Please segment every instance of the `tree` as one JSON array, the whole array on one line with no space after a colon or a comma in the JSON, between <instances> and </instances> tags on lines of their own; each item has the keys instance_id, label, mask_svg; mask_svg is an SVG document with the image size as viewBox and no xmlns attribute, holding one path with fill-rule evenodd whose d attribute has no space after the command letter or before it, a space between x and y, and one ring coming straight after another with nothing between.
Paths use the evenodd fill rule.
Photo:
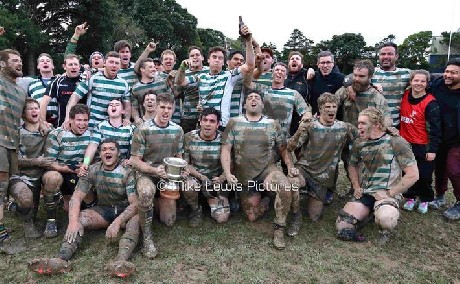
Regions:
<instances>
[{"instance_id":1,"label":"tree","mask_svg":"<svg viewBox=\"0 0 460 284\"><path fill-rule=\"evenodd\" d=\"M451 50L456 51L460 53L460 28L459 31L455 32L452 32L452 41L450 41L450 37L450 32L445 31L441 33L443 40L442 39L441 43L447 45L451 42Z\"/></svg>"},{"instance_id":2,"label":"tree","mask_svg":"<svg viewBox=\"0 0 460 284\"><path fill-rule=\"evenodd\" d=\"M225 48L227 45L227 40L225 36L222 32L212 29L201 29L199 28L197 29L199 41L201 42L201 46L204 54L202 55L207 56L208 49L215 46L221 46Z\"/></svg>"},{"instance_id":3,"label":"tree","mask_svg":"<svg viewBox=\"0 0 460 284\"><path fill-rule=\"evenodd\" d=\"M351 73L354 63L357 59L361 58L366 51L366 42L361 34L349 33L345 33L341 35L334 35L330 41L322 42L322 45L326 47L334 54L336 59L336 63L341 71L345 74Z\"/></svg>"},{"instance_id":4,"label":"tree","mask_svg":"<svg viewBox=\"0 0 460 284\"><path fill-rule=\"evenodd\" d=\"M417 33L410 35L404 40L403 44L399 46L399 66L408 68L413 69L424 69L429 70L430 66L426 58L428 57L430 44L432 37L432 31L422 31Z\"/></svg>"},{"instance_id":5,"label":"tree","mask_svg":"<svg viewBox=\"0 0 460 284\"><path fill-rule=\"evenodd\" d=\"M290 36L290 37L286 43L285 42L284 48L282 52L282 60L287 60L288 56L291 51L299 51L304 57L304 64L305 64L310 61L310 55L311 46L313 45L314 41L310 39L303 35L303 34L300 30L296 29L294 29Z\"/></svg>"}]
</instances>

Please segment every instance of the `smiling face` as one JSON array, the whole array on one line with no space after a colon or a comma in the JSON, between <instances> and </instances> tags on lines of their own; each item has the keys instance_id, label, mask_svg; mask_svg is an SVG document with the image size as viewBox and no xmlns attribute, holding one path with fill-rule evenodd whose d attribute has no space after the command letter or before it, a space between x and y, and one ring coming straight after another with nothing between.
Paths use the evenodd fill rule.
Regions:
<instances>
[{"instance_id":1,"label":"smiling face","mask_svg":"<svg viewBox=\"0 0 460 284\"><path fill-rule=\"evenodd\" d=\"M15 54L9 53L7 62L1 62L1 69L2 73L11 78L14 79L18 78L23 76L22 67L22 60L20 56Z\"/></svg>"},{"instance_id":2,"label":"smiling face","mask_svg":"<svg viewBox=\"0 0 460 284\"><path fill-rule=\"evenodd\" d=\"M48 73L53 72L54 68L53 60L49 57L45 55L43 55L38 58L37 69L38 69L40 73Z\"/></svg>"},{"instance_id":3,"label":"smiling face","mask_svg":"<svg viewBox=\"0 0 460 284\"><path fill-rule=\"evenodd\" d=\"M336 103L332 103L326 102L320 108L320 122L324 125L331 125L335 122L338 107Z\"/></svg>"},{"instance_id":4,"label":"smiling face","mask_svg":"<svg viewBox=\"0 0 460 284\"><path fill-rule=\"evenodd\" d=\"M428 83L428 78L423 74L415 74L411 81L410 80L410 85L412 89L412 91L418 94L419 93L425 93Z\"/></svg>"},{"instance_id":5,"label":"smiling face","mask_svg":"<svg viewBox=\"0 0 460 284\"><path fill-rule=\"evenodd\" d=\"M169 54L164 54L162 57L162 66L164 67L164 71L168 73L173 70L174 66L176 62L175 56L172 54L167 53Z\"/></svg>"},{"instance_id":6,"label":"smiling face","mask_svg":"<svg viewBox=\"0 0 460 284\"><path fill-rule=\"evenodd\" d=\"M100 156L105 169L111 169L115 168L118 162L119 155L119 151L115 143L111 142L106 142L108 143L102 143L101 145Z\"/></svg>"},{"instance_id":7,"label":"smiling face","mask_svg":"<svg viewBox=\"0 0 460 284\"><path fill-rule=\"evenodd\" d=\"M320 57L317 63L318 68L322 75L325 76L329 75L331 72L334 66L334 62L331 56L323 56L325 57Z\"/></svg>"},{"instance_id":8,"label":"smiling face","mask_svg":"<svg viewBox=\"0 0 460 284\"><path fill-rule=\"evenodd\" d=\"M201 117L200 124L200 136L205 139L208 140L214 139L216 137L216 133L219 126L219 121L216 114L209 114L209 115L203 116Z\"/></svg>"},{"instance_id":9,"label":"smiling face","mask_svg":"<svg viewBox=\"0 0 460 284\"><path fill-rule=\"evenodd\" d=\"M381 48L379 52L379 56L380 68L383 70L388 71L395 70L396 66L396 62L399 57L399 56L396 52L395 48L391 46L386 46Z\"/></svg>"},{"instance_id":10,"label":"smiling face","mask_svg":"<svg viewBox=\"0 0 460 284\"><path fill-rule=\"evenodd\" d=\"M72 132L76 135L81 135L85 133L85 132L88 128L89 117L88 114L75 114L75 118L70 118L70 127Z\"/></svg>"},{"instance_id":11,"label":"smiling face","mask_svg":"<svg viewBox=\"0 0 460 284\"><path fill-rule=\"evenodd\" d=\"M454 65L452 64L447 66L443 74L445 85L450 89L456 89L460 88L460 66Z\"/></svg>"},{"instance_id":12,"label":"smiling face","mask_svg":"<svg viewBox=\"0 0 460 284\"><path fill-rule=\"evenodd\" d=\"M284 85L284 82L286 78L286 75L287 71L285 66L281 65L276 65L273 70L272 81L273 85L276 86Z\"/></svg>"},{"instance_id":13,"label":"smiling face","mask_svg":"<svg viewBox=\"0 0 460 284\"><path fill-rule=\"evenodd\" d=\"M79 76L80 65L79 60L78 58L72 57L73 58L69 58L65 59L65 61L63 65L63 67L66 72L67 77L71 78L75 78Z\"/></svg>"},{"instance_id":14,"label":"smiling face","mask_svg":"<svg viewBox=\"0 0 460 284\"><path fill-rule=\"evenodd\" d=\"M228 69L231 70L235 69L240 66L244 64L245 60L242 54L238 53L234 53L232 57L228 60L227 61Z\"/></svg>"},{"instance_id":15,"label":"smiling face","mask_svg":"<svg viewBox=\"0 0 460 284\"><path fill-rule=\"evenodd\" d=\"M146 61L148 62L144 62L143 67L140 68L141 74L141 76L146 78L146 79L150 80L154 78L157 71L156 67L154 62L150 62Z\"/></svg>"}]
</instances>

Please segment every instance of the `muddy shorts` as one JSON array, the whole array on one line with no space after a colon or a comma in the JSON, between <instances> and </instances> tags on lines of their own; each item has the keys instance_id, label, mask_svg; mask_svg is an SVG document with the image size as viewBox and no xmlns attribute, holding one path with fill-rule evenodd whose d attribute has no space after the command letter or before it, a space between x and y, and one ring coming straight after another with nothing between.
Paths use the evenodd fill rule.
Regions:
<instances>
[{"instance_id":1,"label":"muddy shorts","mask_svg":"<svg viewBox=\"0 0 460 284\"><path fill-rule=\"evenodd\" d=\"M86 210L90 210L94 211L104 218L109 224L113 222L128 206L128 204L120 204L116 205L97 205L92 207Z\"/></svg>"}]
</instances>

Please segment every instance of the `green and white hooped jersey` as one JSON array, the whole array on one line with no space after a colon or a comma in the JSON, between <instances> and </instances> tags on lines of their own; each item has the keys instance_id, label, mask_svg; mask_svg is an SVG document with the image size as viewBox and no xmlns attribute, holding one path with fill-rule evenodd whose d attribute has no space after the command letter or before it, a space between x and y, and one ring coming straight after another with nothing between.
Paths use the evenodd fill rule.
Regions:
<instances>
[{"instance_id":1,"label":"green and white hooped jersey","mask_svg":"<svg viewBox=\"0 0 460 284\"><path fill-rule=\"evenodd\" d=\"M385 71L379 68L376 68L373 76L371 79L371 84L377 84L382 86L383 90L382 94L386 98L391 115L393 123L392 127L397 127L400 122L400 108L402 97L406 88L409 86L410 76L411 70L406 68L397 68L393 71Z\"/></svg>"},{"instance_id":2,"label":"green and white hooped jersey","mask_svg":"<svg viewBox=\"0 0 460 284\"><path fill-rule=\"evenodd\" d=\"M120 148L120 159L128 159L129 157L132 139L135 126L131 124L126 126L115 127L111 125L109 120L106 120L99 123L92 131L91 136L90 142L95 144L100 145L103 140L108 138L112 138L116 139L119 144Z\"/></svg>"},{"instance_id":3,"label":"green and white hooped jersey","mask_svg":"<svg viewBox=\"0 0 460 284\"><path fill-rule=\"evenodd\" d=\"M65 130L62 128L57 128L49 133L48 138L46 144L45 156L52 158L61 163L68 165L70 168L75 169L77 165L83 162L84 155L87 147L90 142L91 135L89 129L81 135L76 135L70 131Z\"/></svg>"},{"instance_id":4,"label":"green and white hooped jersey","mask_svg":"<svg viewBox=\"0 0 460 284\"><path fill-rule=\"evenodd\" d=\"M212 75L209 73L203 73L198 75L194 75L186 77L188 83L197 83L198 85L200 99L200 103L203 108L209 107L213 107L222 112L222 127L226 126L230 117L230 113L231 97L233 89L236 83L243 76L240 72L240 68L237 68L231 71L222 71L218 74Z\"/></svg>"},{"instance_id":5,"label":"green and white hooped jersey","mask_svg":"<svg viewBox=\"0 0 460 284\"><path fill-rule=\"evenodd\" d=\"M139 112L141 118L145 113L143 105L145 93L152 92L157 96L161 94L172 96L172 91L166 81L159 77L155 77L154 81L147 83L137 82L131 89L131 97L132 109L136 108Z\"/></svg>"},{"instance_id":6,"label":"green and white hooped jersey","mask_svg":"<svg viewBox=\"0 0 460 284\"><path fill-rule=\"evenodd\" d=\"M54 77L50 79L45 83L41 78L34 79L29 85L28 90L28 95L32 98L36 100L40 103L42 99L46 92L47 88L54 79ZM57 98L53 97L50 101L47 107L47 112L50 116L52 118L56 118L58 114L58 107Z\"/></svg>"},{"instance_id":7,"label":"green and white hooped jersey","mask_svg":"<svg viewBox=\"0 0 460 284\"><path fill-rule=\"evenodd\" d=\"M199 113L197 109L197 106L199 102L199 93L197 84L191 84L187 86L181 88L184 95L183 106L183 119L199 119ZM202 70L196 71L192 71L188 69L184 72L187 77L190 76L199 75L205 73L209 73L209 67L203 66Z\"/></svg>"},{"instance_id":8,"label":"green and white hooped jersey","mask_svg":"<svg viewBox=\"0 0 460 284\"><path fill-rule=\"evenodd\" d=\"M202 139L199 134L201 132L198 130L194 130L185 134L184 139L184 159L191 165L200 173L211 179L218 176L222 175L222 168L220 160L221 138L221 133L217 132L216 138L211 141L207 141Z\"/></svg>"},{"instance_id":9,"label":"green and white hooped jersey","mask_svg":"<svg viewBox=\"0 0 460 284\"><path fill-rule=\"evenodd\" d=\"M129 87L130 88L140 80L134 70L134 68L135 64L132 62L130 62L130 66L128 68L124 69L120 69L117 74L119 77L123 79L128 83Z\"/></svg>"},{"instance_id":10,"label":"green and white hooped jersey","mask_svg":"<svg viewBox=\"0 0 460 284\"><path fill-rule=\"evenodd\" d=\"M108 119L108 115L107 110L111 100L118 99L124 103L130 102L130 96L128 84L125 80L117 76L113 79L109 79L104 76L104 74L95 74L87 81L81 81L74 93L78 96L79 99L83 98L88 93L87 104L90 109L90 114L89 129L91 130L96 125L102 121Z\"/></svg>"}]
</instances>

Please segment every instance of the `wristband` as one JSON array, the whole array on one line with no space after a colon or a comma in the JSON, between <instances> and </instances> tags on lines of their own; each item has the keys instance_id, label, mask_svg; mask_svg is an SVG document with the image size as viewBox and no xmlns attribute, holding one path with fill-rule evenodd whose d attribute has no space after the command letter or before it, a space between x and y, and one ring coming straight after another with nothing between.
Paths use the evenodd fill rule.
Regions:
<instances>
[{"instance_id":1,"label":"wristband","mask_svg":"<svg viewBox=\"0 0 460 284\"><path fill-rule=\"evenodd\" d=\"M85 156L83 162L83 164L87 165L88 167L90 163L90 159L91 160L89 156Z\"/></svg>"}]
</instances>

